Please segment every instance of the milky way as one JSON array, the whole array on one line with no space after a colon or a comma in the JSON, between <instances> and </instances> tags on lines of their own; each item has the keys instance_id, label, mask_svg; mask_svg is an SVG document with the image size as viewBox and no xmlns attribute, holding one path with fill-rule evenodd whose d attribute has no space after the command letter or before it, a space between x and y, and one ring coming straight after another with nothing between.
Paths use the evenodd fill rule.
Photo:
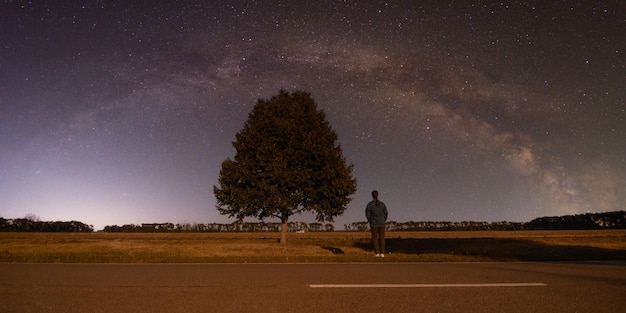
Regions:
<instances>
[{"instance_id":1,"label":"milky way","mask_svg":"<svg viewBox=\"0 0 626 313\"><path fill-rule=\"evenodd\" d=\"M353 163L358 189L344 216L336 218L336 227L362 220L371 189L377 189L395 221L423 220L528 221L534 217L626 210L626 70L626 6L620 1L553 2L479 1L447 4L441 1L257 1L172 1L168 2L86 1L71 3L14 1L0 5L0 217L22 217L31 212L44 220L78 220L101 228L107 225L149 222L231 222L216 211L213 190L222 161L235 155L231 144L257 99L296 89L309 91L337 133L347 161ZM307 214L293 220L314 221Z\"/></svg>"}]
</instances>

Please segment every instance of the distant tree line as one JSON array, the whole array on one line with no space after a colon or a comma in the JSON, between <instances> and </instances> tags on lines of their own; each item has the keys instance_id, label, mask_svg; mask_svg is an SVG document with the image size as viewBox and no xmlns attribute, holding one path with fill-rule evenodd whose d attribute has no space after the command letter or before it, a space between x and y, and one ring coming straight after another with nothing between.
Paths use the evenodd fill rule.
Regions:
<instances>
[{"instance_id":1,"label":"distant tree line","mask_svg":"<svg viewBox=\"0 0 626 313\"><path fill-rule=\"evenodd\" d=\"M541 217L528 222L479 222L472 221L454 222L441 221L437 222L431 221L420 221L398 222L392 221L387 223L386 227L387 231L468 231L501 230L505 231L516 230L583 230L606 229L626 229L626 211L614 211L616 212L595 213L550 217ZM345 231L365 231L369 230L369 226L367 222L356 222L344 225Z\"/></svg>"},{"instance_id":2,"label":"distant tree line","mask_svg":"<svg viewBox=\"0 0 626 313\"><path fill-rule=\"evenodd\" d=\"M575 215L548 217L541 217L524 224L524 229L535 230L581 230L604 229L626 229L626 211L614 211L616 212L594 213L590 213Z\"/></svg>"},{"instance_id":3,"label":"distant tree line","mask_svg":"<svg viewBox=\"0 0 626 313\"><path fill-rule=\"evenodd\" d=\"M185 223L181 224L165 223L128 224L121 226L114 225L112 226L107 226L102 230L105 232L193 232L279 232L281 229L281 223L251 222L236 222L231 224L210 223L206 224L198 223ZM334 224L294 222L288 222L288 232L315 232L334 231Z\"/></svg>"},{"instance_id":4,"label":"distant tree line","mask_svg":"<svg viewBox=\"0 0 626 313\"><path fill-rule=\"evenodd\" d=\"M93 226L77 221L42 221L25 218L15 219L7 219L0 217L0 232L93 232Z\"/></svg>"},{"instance_id":5,"label":"distant tree line","mask_svg":"<svg viewBox=\"0 0 626 313\"><path fill-rule=\"evenodd\" d=\"M506 231L517 230L582 230L605 229L626 229L626 211L610 212L536 218L529 222L520 223L516 222L477 222L473 221L453 222L417 221L401 222L389 221L386 227L388 231L473 231L496 230ZM103 232L245 232L280 232L281 223L252 222L236 222L231 224L210 223L206 224L196 223L184 223L180 224L166 223L149 223L106 226ZM0 218L0 232L94 232L93 226L77 221L40 221L37 217L27 216L26 218L10 219ZM288 232L331 232L335 230L333 224L294 222L288 222ZM345 231L369 231L369 225L365 222L356 222L344 225Z\"/></svg>"},{"instance_id":6,"label":"distant tree line","mask_svg":"<svg viewBox=\"0 0 626 313\"><path fill-rule=\"evenodd\" d=\"M417 221L401 222L391 221L386 223L386 230L389 231L470 231L493 230L519 230L523 229L523 223L508 222L504 221L500 222L484 222L466 221L460 222L438 221ZM348 224L344 224L345 231L369 231L369 224L366 222L355 222Z\"/></svg>"}]
</instances>

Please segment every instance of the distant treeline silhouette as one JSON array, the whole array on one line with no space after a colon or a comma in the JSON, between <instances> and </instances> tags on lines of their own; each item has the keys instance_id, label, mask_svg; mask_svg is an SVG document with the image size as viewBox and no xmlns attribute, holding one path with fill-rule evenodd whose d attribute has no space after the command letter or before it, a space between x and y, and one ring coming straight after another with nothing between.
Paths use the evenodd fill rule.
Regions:
<instances>
[{"instance_id":1,"label":"distant treeline silhouette","mask_svg":"<svg viewBox=\"0 0 626 313\"><path fill-rule=\"evenodd\" d=\"M472 221L456 222L413 221L405 222L398 222L392 221L387 223L387 231L469 231L502 230L506 231L519 230L583 230L606 229L626 229L626 211L614 211L616 212L597 213L537 218L529 222L476 222ZM252 222L236 222L228 224L212 223L207 224L195 223L174 224L170 223L149 223L106 226L102 231L107 232L237 232L280 232L280 223ZM49 222L36 220L31 218L7 219L0 217L0 232L93 232L93 226L76 221L65 222L59 221ZM335 230L333 224L290 222L288 226L288 232L327 232ZM369 231L368 222L356 222L344 225L344 231Z\"/></svg>"},{"instance_id":2,"label":"distant treeline silhouette","mask_svg":"<svg viewBox=\"0 0 626 313\"><path fill-rule=\"evenodd\" d=\"M41 221L24 218L18 219L7 219L0 217L0 232L93 232L93 226L77 221Z\"/></svg>"},{"instance_id":3,"label":"distant treeline silhouette","mask_svg":"<svg viewBox=\"0 0 626 313\"><path fill-rule=\"evenodd\" d=\"M486 222L466 221L460 222L438 221L417 221L401 222L391 221L386 223L386 230L389 231L469 231L492 230L522 230L524 223L508 222L504 221L500 222ZM369 226L368 222L355 222L353 223L344 225L344 229L347 231L369 231Z\"/></svg>"},{"instance_id":4,"label":"distant treeline silhouette","mask_svg":"<svg viewBox=\"0 0 626 313\"><path fill-rule=\"evenodd\" d=\"M558 217L545 217L537 218L529 222L524 224L524 229L537 230L580 230L603 229L626 229L626 211L613 211L615 212L597 213L591 213L576 215L571 215Z\"/></svg>"},{"instance_id":5,"label":"distant treeline silhouette","mask_svg":"<svg viewBox=\"0 0 626 313\"><path fill-rule=\"evenodd\" d=\"M616 212L596 213L550 217L543 217L537 218L529 222L508 222L504 221L498 222L476 222L472 221L454 222L433 222L435 221L417 222L412 221L400 223L392 221L387 223L387 231L470 231L493 230L583 230L606 229L626 229L626 211L614 211ZM367 231L369 228L367 222L357 222L344 225L345 231Z\"/></svg>"},{"instance_id":6,"label":"distant treeline silhouette","mask_svg":"<svg viewBox=\"0 0 626 313\"><path fill-rule=\"evenodd\" d=\"M130 224L119 226L115 225L111 226L107 226L102 230L105 232L276 232L280 231L281 223L251 222L237 222L228 224L212 223L207 224L197 223L190 224L190 223L179 224L167 223L158 223ZM288 222L288 232L308 231L311 232L334 231L334 224L294 222Z\"/></svg>"}]
</instances>

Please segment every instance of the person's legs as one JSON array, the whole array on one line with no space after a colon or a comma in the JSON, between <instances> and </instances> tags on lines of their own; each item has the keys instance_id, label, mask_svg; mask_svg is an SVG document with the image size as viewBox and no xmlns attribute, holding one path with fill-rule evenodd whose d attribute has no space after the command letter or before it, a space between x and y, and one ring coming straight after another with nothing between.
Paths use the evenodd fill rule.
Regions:
<instances>
[{"instance_id":1,"label":"person's legs","mask_svg":"<svg viewBox=\"0 0 626 313\"><path fill-rule=\"evenodd\" d=\"M378 229L381 227L370 227L371 233L372 241L374 248L375 254L378 255L380 254L379 237L379 233Z\"/></svg>"},{"instance_id":2,"label":"person's legs","mask_svg":"<svg viewBox=\"0 0 626 313\"><path fill-rule=\"evenodd\" d=\"M380 254L384 254L386 250L385 249L385 227L379 227L378 235L379 241L379 249Z\"/></svg>"}]
</instances>

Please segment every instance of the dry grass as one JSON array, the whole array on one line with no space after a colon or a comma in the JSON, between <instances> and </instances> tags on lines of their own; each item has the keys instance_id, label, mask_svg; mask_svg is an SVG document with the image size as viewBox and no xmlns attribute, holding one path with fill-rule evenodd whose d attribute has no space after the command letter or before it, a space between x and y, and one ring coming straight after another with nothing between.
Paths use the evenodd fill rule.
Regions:
<instances>
[{"instance_id":1,"label":"dry grass","mask_svg":"<svg viewBox=\"0 0 626 313\"><path fill-rule=\"evenodd\" d=\"M399 262L503 261L586 260L626 260L626 230L603 230L599 231L517 231L513 232L493 231L463 232L387 232L387 246L390 253L386 259L373 259L368 232L344 232L289 234L287 245L278 244L279 233L127 233L0 233L0 262L85 262L120 263L221 262L363 262L378 261Z\"/></svg>"}]
</instances>

